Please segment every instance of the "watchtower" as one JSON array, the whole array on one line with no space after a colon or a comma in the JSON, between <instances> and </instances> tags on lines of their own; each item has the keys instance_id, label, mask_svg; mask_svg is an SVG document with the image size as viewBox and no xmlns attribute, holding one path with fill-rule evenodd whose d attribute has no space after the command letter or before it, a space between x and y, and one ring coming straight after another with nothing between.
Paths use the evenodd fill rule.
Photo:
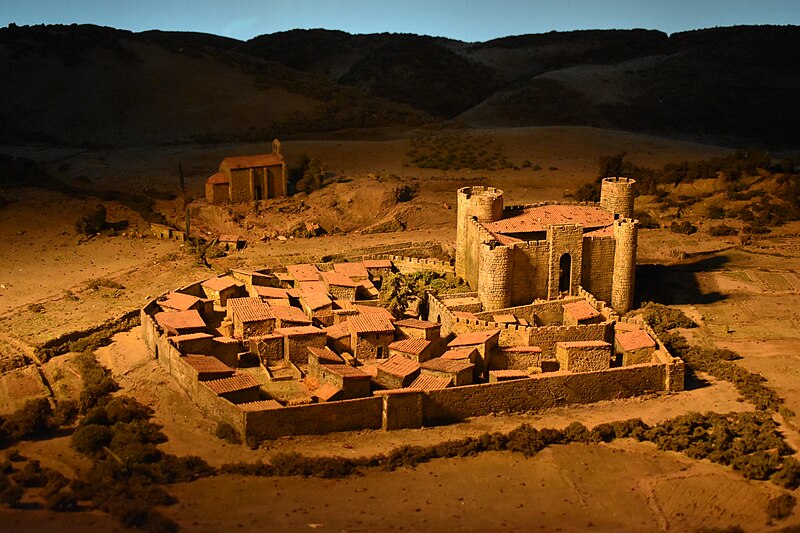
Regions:
<instances>
[{"instance_id":1,"label":"watchtower","mask_svg":"<svg viewBox=\"0 0 800 533\"><path fill-rule=\"evenodd\" d=\"M457 229L456 252L456 274L462 278L467 280L467 272L470 266L477 272L477 265L468 265L467 256L470 245L479 243L470 243L470 220L474 218L483 223L492 222L502 219L504 206L503 191L492 187L474 186L460 188L457 193Z\"/></svg>"},{"instance_id":2,"label":"watchtower","mask_svg":"<svg viewBox=\"0 0 800 533\"><path fill-rule=\"evenodd\" d=\"M602 180L601 186L600 207L605 210L615 215L615 218L632 218L634 209L634 188L635 180L630 178L622 177L609 177Z\"/></svg>"}]
</instances>

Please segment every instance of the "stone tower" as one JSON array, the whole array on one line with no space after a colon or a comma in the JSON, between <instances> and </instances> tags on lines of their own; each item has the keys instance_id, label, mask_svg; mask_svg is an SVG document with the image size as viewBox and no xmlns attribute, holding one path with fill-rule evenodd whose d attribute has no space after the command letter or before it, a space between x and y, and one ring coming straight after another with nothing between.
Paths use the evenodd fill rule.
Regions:
<instances>
[{"instance_id":1,"label":"stone tower","mask_svg":"<svg viewBox=\"0 0 800 533\"><path fill-rule=\"evenodd\" d=\"M635 183L634 179L622 177L609 177L602 180L601 186L600 207L605 210L615 215L615 218L632 218L634 210L634 191L633 187Z\"/></svg>"},{"instance_id":2,"label":"stone tower","mask_svg":"<svg viewBox=\"0 0 800 533\"><path fill-rule=\"evenodd\" d=\"M477 270L478 264L468 265L467 256L467 248L473 243L468 243L469 238L468 221L474 217L480 222L493 222L503 218L503 191L492 187L474 186L460 188L457 193L457 229L456 252L456 274L466 280L468 267Z\"/></svg>"},{"instance_id":3,"label":"stone tower","mask_svg":"<svg viewBox=\"0 0 800 533\"><path fill-rule=\"evenodd\" d=\"M511 269L512 251L509 247L500 245L494 242L480 244L481 271L490 273L492 275L479 277L477 290L479 298L487 311L511 307L512 286Z\"/></svg>"},{"instance_id":4,"label":"stone tower","mask_svg":"<svg viewBox=\"0 0 800 533\"><path fill-rule=\"evenodd\" d=\"M616 243L615 248L611 301L611 308L620 313L625 313L633 307L634 285L635 274L638 225L638 221L630 218L614 220L614 235Z\"/></svg>"}]
</instances>

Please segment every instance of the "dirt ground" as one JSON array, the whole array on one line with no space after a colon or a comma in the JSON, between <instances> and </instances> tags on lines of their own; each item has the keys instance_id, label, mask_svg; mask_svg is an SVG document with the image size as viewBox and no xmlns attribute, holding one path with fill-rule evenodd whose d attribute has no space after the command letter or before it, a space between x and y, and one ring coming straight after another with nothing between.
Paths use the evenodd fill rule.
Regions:
<instances>
[{"instance_id":1,"label":"dirt ground","mask_svg":"<svg viewBox=\"0 0 800 533\"><path fill-rule=\"evenodd\" d=\"M721 148L599 129L555 127L481 131L499 143L513 163L528 159L544 168L483 172L418 170L404 166L408 132L378 140L289 140L283 145L290 162L302 152L319 159L348 182L299 198L308 206L298 217L321 218L334 202L365 200L386 175L418 184L419 195L406 205L367 205L354 228L399 215L409 222L406 231L365 235L356 231L310 239L278 239L279 202L237 227L226 214L198 210L197 228L204 231L239 229L248 237L248 247L202 267L179 243L139 237L148 227L136 213L115 202L105 202L111 221L130 220L126 235L80 239L71 227L82 211L97 201L38 189L0 191L11 202L0 210L0 345L4 357L15 352L31 357L33 346L68 331L89 327L138 307L160 293L234 267L257 267L306 261L345 251L356 256L378 249L401 254L417 244L431 242L452 248L455 237L455 189L468 184L488 184L505 189L508 204L562 199L564 192L595 177L598 157L626 150L632 162L652 166L725 154ZM729 469L656 450L650 445L622 441L609 445L555 446L530 459L506 453L492 453L473 458L435 461L412 470L377 472L346 480L264 479L223 476L167 488L181 503L164 511L188 531L236 529L351 531L684 531L738 525L747 531L768 531L800 523L796 515L779 524L768 525L764 505L778 490L768 483L749 482ZM743 246L739 239L677 235L661 229L640 232L640 278L652 280L648 297L683 308L700 326L685 332L693 342L731 348L745 357L739 364L763 374L794 411L800 413L800 361L797 357L800 289L800 254L795 235L800 227L786 226L784 238L760 239ZM308 454L358 456L384 452L402 444L428 444L489 431L508 431L523 422L540 427L563 427L576 420L588 425L638 416L650 424L691 411L737 411L750 409L730 384L699 374L685 392L522 414L481 417L450 426L392 432L366 431L278 439L256 450L227 444L213 436L214 426L146 353L137 330L117 335L98 355L122 385L122 391L150 405L169 440L162 449L180 455L198 455L215 465L238 461L268 460L276 451L297 451ZM15 154L36 158L57 171L66 182L133 192L149 187L178 194L176 165L183 163L189 196L202 196L202 182L225 156L264 151L264 145L143 147L105 151L13 149ZM48 390L59 398L74 394L79 384L69 354L44 365L40 373L28 369L0 376L1 410L12 411L22 391ZM115 521L102 514L57 515L41 511L12 512L0 508L0 530L48 531L121 530ZM22 444L21 452L67 474L85 464L69 447L67 437ZM158 209L177 222L183 219L183 199L157 201ZM781 425L790 443L800 449L794 416ZM104 286L96 280L111 280L123 286ZM344 211L362 208L351 203Z\"/></svg>"}]
</instances>

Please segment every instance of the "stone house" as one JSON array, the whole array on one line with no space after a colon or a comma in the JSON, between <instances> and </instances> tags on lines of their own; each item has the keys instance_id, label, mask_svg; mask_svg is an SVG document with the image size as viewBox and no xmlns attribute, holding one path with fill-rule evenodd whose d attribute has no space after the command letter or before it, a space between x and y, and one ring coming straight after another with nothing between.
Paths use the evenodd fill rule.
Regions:
<instances>
[{"instance_id":1,"label":"stone house","mask_svg":"<svg viewBox=\"0 0 800 533\"><path fill-rule=\"evenodd\" d=\"M332 325L325 328L326 336L327 346L338 353L348 352L352 352L351 333L347 322L340 322L342 323Z\"/></svg>"},{"instance_id":2,"label":"stone house","mask_svg":"<svg viewBox=\"0 0 800 533\"><path fill-rule=\"evenodd\" d=\"M563 324L567 326L571 326L583 324L588 324L601 322L603 318L600 313L585 300L577 301L562 305L564 313Z\"/></svg>"},{"instance_id":3,"label":"stone house","mask_svg":"<svg viewBox=\"0 0 800 533\"><path fill-rule=\"evenodd\" d=\"M209 299L205 299L179 292L174 291L167 294L165 298L158 301L159 306L165 311L179 311L196 310L203 316L207 316L213 309L213 301Z\"/></svg>"},{"instance_id":4,"label":"stone house","mask_svg":"<svg viewBox=\"0 0 800 533\"><path fill-rule=\"evenodd\" d=\"M258 298L248 297L241 298L231 298L227 300L227 316L231 321L233 325L234 337L245 340L253 336L260 336L272 333L276 326L276 316L269 304L265 303Z\"/></svg>"},{"instance_id":5,"label":"stone house","mask_svg":"<svg viewBox=\"0 0 800 533\"><path fill-rule=\"evenodd\" d=\"M226 307L228 298L233 298L244 297L246 294L245 287L243 283L230 276L221 276L208 279L201 284L202 289L207 298L213 299L215 305Z\"/></svg>"},{"instance_id":6,"label":"stone house","mask_svg":"<svg viewBox=\"0 0 800 533\"><path fill-rule=\"evenodd\" d=\"M432 373L420 373L418 377L410 384L408 388L426 391L442 389L452 386L452 378L440 376Z\"/></svg>"},{"instance_id":7,"label":"stone house","mask_svg":"<svg viewBox=\"0 0 800 533\"><path fill-rule=\"evenodd\" d=\"M275 366L285 361L285 340L284 336L274 333L271 334L251 337L248 340L249 352L257 356L262 365L266 367Z\"/></svg>"},{"instance_id":8,"label":"stone house","mask_svg":"<svg viewBox=\"0 0 800 533\"><path fill-rule=\"evenodd\" d=\"M365 280L369 280L369 273L368 271L362 262L347 262L345 263L334 263L333 268L334 272L341 274L349 278L353 281L357 282Z\"/></svg>"},{"instance_id":9,"label":"stone house","mask_svg":"<svg viewBox=\"0 0 800 533\"><path fill-rule=\"evenodd\" d=\"M258 383L253 377L248 374L236 374L230 377L201 382L219 396L223 397L233 403L240 403L256 401L260 400L260 392Z\"/></svg>"},{"instance_id":10,"label":"stone house","mask_svg":"<svg viewBox=\"0 0 800 533\"><path fill-rule=\"evenodd\" d=\"M307 348L312 347L321 349L326 346L326 335L324 331L313 326L294 326L296 327L280 328L275 330L276 334L283 336L284 340L284 358L294 364L306 364L308 361L308 353Z\"/></svg>"},{"instance_id":11,"label":"stone house","mask_svg":"<svg viewBox=\"0 0 800 533\"><path fill-rule=\"evenodd\" d=\"M511 347L499 347L491 359L490 370L516 370L526 372L532 368L541 368L542 360L542 349L537 346L515 346Z\"/></svg>"},{"instance_id":12,"label":"stone house","mask_svg":"<svg viewBox=\"0 0 800 533\"><path fill-rule=\"evenodd\" d=\"M347 276L334 271L321 272L321 279L325 285L327 292L335 299L352 301L356 299L358 284L352 280Z\"/></svg>"},{"instance_id":13,"label":"stone house","mask_svg":"<svg viewBox=\"0 0 800 533\"><path fill-rule=\"evenodd\" d=\"M306 326L311 325L312 322L300 308L289 306L276 306L272 308L272 312L276 318L276 327L281 328L300 326Z\"/></svg>"},{"instance_id":14,"label":"stone house","mask_svg":"<svg viewBox=\"0 0 800 533\"><path fill-rule=\"evenodd\" d=\"M190 333L186 334L181 334L170 337L170 342L174 345L176 349L182 353L211 355L212 347L212 342L213 336L206 333Z\"/></svg>"},{"instance_id":15,"label":"stone house","mask_svg":"<svg viewBox=\"0 0 800 533\"><path fill-rule=\"evenodd\" d=\"M329 365L336 364L345 364L344 360L337 354L328 348L307 347L308 355L309 372L313 374L316 372L316 368L321 364L325 364Z\"/></svg>"},{"instance_id":16,"label":"stone house","mask_svg":"<svg viewBox=\"0 0 800 533\"><path fill-rule=\"evenodd\" d=\"M439 323L411 318L396 321L395 324L398 334L402 338L416 338L431 341L438 341L440 337L440 332L441 326Z\"/></svg>"},{"instance_id":17,"label":"stone house","mask_svg":"<svg viewBox=\"0 0 800 533\"><path fill-rule=\"evenodd\" d=\"M319 281L321 272L319 270L314 264L296 264L287 266L287 271L295 283L295 287L301 288L297 283L304 282L315 282Z\"/></svg>"},{"instance_id":18,"label":"stone house","mask_svg":"<svg viewBox=\"0 0 800 533\"><path fill-rule=\"evenodd\" d=\"M364 360L388 357L388 347L394 340L394 324L383 315L370 313L353 316L348 319L346 323L351 335L350 342L354 358Z\"/></svg>"},{"instance_id":19,"label":"stone house","mask_svg":"<svg viewBox=\"0 0 800 533\"><path fill-rule=\"evenodd\" d=\"M371 391L370 376L364 372L357 368L346 364L340 364L330 365L322 364L317 367L318 374L317 379L322 383L328 383L342 390L339 399L351 399L365 397L371 395Z\"/></svg>"},{"instance_id":20,"label":"stone house","mask_svg":"<svg viewBox=\"0 0 800 533\"><path fill-rule=\"evenodd\" d=\"M226 365L235 369L238 365L239 353L243 351L242 341L231 337L221 336L212 339L212 355Z\"/></svg>"},{"instance_id":21,"label":"stone house","mask_svg":"<svg viewBox=\"0 0 800 533\"><path fill-rule=\"evenodd\" d=\"M233 376L235 371L214 357L203 355L186 355L182 360L197 373L197 379L200 381L216 380Z\"/></svg>"},{"instance_id":22,"label":"stone house","mask_svg":"<svg viewBox=\"0 0 800 533\"><path fill-rule=\"evenodd\" d=\"M465 360L459 360L445 359L440 357L429 360L420 364L420 369L423 374L432 374L436 376L450 379L455 386L468 385L473 383L473 372L475 365Z\"/></svg>"},{"instance_id":23,"label":"stone house","mask_svg":"<svg viewBox=\"0 0 800 533\"><path fill-rule=\"evenodd\" d=\"M197 333L206 333L206 324L196 309L184 311L161 312L154 314L154 319L158 325L162 327L169 336Z\"/></svg>"},{"instance_id":24,"label":"stone house","mask_svg":"<svg viewBox=\"0 0 800 533\"><path fill-rule=\"evenodd\" d=\"M289 295L286 289L266 286L252 285L248 292L251 297L257 297L272 306L289 306L290 302Z\"/></svg>"},{"instance_id":25,"label":"stone house","mask_svg":"<svg viewBox=\"0 0 800 533\"><path fill-rule=\"evenodd\" d=\"M417 338L403 339L391 343L388 347L390 357L398 355L418 363L426 361L434 357L433 353L434 345L431 341Z\"/></svg>"},{"instance_id":26,"label":"stone house","mask_svg":"<svg viewBox=\"0 0 800 533\"><path fill-rule=\"evenodd\" d=\"M656 347L655 341L644 331L639 329L628 331L620 331L615 333L615 347L616 351L622 354L622 366L626 366L638 364L650 363L653 359Z\"/></svg>"},{"instance_id":27,"label":"stone house","mask_svg":"<svg viewBox=\"0 0 800 533\"><path fill-rule=\"evenodd\" d=\"M209 203L215 204L228 202L237 203L287 196L286 164L282 155L280 142L276 139L273 143L271 154L231 157L226 158L220 163L218 172L206 180L206 198Z\"/></svg>"},{"instance_id":28,"label":"stone house","mask_svg":"<svg viewBox=\"0 0 800 533\"><path fill-rule=\"evenodd\" d=\"M458 336L446 345L451 349L458 348L476 348L480 357L475 369L476 376L488 377L485 374L487 369L491 367L491 359L498 346L500 334L500 330L484 330L465 333Z\"/></svg>"},{"instance_id":29,"label":"stone house","mask_svg":"<svg viewBox=\"0 0 800 533\"><path fill-rule=\"evenodd\" d=\"M516 380L521 379L526 379L530 377L529 375L524 372L516 370L489 370L489 383L495 383L499 382Z\"/></svg>"},{"instance_id":30,"label":"stone house","mask_svg":"<svg viewBox=\"0 0 800 533\"><path fill-rule=\"evenodd\" d=\"M574 372L589 372L610 369L611 354L611 345L603 341L578 341L576 342L558 342L556 345L556 358L559 364L560 370Z\"/></svg>"},{"instance_id":31,"label":"stone house","mask_svg":"<svg viewBox=\"0 0 800 533\"><path fill-rule=\"evenodd\" d=\"M420 372L420 367L418 363L400 355L396 355L391 357L378 366L375 380L378 384L387 389L395 389L408 387L416 378Z\"/></svg>"}]
</instances>

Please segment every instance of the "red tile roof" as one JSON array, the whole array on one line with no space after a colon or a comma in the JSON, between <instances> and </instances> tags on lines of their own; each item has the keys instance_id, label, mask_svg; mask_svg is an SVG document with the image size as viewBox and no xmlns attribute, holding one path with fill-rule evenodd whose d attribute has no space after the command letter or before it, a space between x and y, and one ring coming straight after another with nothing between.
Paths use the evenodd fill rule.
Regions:
<instances>
[{"instance_id":1,"label":"red tile roof","mask_svg":"<svg viewBox=\"0 0 800 533\"><path fill-rule=\"evenodd\" d=\"M362 262L367 269L391 269L393 265L391 261L387 259L366 259Z\"/></svg>"},{"instance_id":2,"label":"red tile roof","mask_svg":"<svg viewBox=\"0 0 800 533\"><path fill-rule=\"evenodd\" d=\"M456 318L467 319L477 320L477 316L473 313L464 311L453 311L453 314Z\"/></svg>"},{"instance_id":3,"label":"red tile roof","mask_svg":"<svg viewBox=\"0 0 800 533\"><path fill-rule=\"evenodd\" d=\"M282 321L289 322L307 324L311 324L311 321L302 310L296 307L288 306L272 306L272 312L276 318Z\"/></svg>"},{"instance_id":4,"label":"red tile roof","mask_svg":"<svg viewBox=\"0 0 800 533\"><path fill-rule=\"evenodd\" d=\"M327 295L323 293L303 293L300 298L312 311L324 308L332 305L332 301Z\"/></svg>"},{"instance_id":5,"label":"red tile roof","mask_svg":"<svg viewBox=\"0 0 800 533\"><path fill-rule=\"evenodd\" d=\"M289 296L287 290L281 288L253 285L253 290L258 296L262 298L283 299L287 299Z\"/></svg>"},{"instance_id":6,"label":"red tile roof","mask_svg":"<svg viewBox=\"0 0 800 533\"><path fill-rule=\"evenodd\" d=\"M214 337L213 342L217 342L223 344L237 344L241 343L241 341L237 339L230 337L224 336Z\"/></svg>"},{"instance_id":7,"label":"red tile roof","mask_svg":"<svg viewBox=\"0 0 800 533\"><path fill-rule=\"evenodd\" d=\"M222 276L220 277L215 277L208 280L202 282L202 286L215 291L221 291L235 286L242 287L245 285L231 276Z\"/></svg>"},{"instance_id":8,"label":"red tile roof","mask_svg":"<svg viewBox=\"0 0 800 533\"><path fill-rule=\"evenodd\" d=\"M452 382L452 379L447 377L442 377L429 374L420 374L408 387L409 389L432 390L442 389L450 386Z\"/></svg>"},{"instance_id":9,"label":"red tile roof","mask_svg":"<svg viewBox=\"0 0 800 533\"><path fill-rule=\"evenodd\" d=\"M368 278L369 276L368 272L363 263L357 262L351 263L338 263L334 264L334 271L348 277L357 278Z\"/></svg>"},{"instance_id":10,"label":"red tile roof","mask_svg":"<svg viewBox=\"0 0 800 533\"><path fill-rule=\"evenodd\" d=\"M343 364L344 360L337 354L331 350L326 348L322 349L313 347L307 347L307 350L317 358L320 364Z\"/></svg>"},{"instance_id":11,"label":"red tile roof","mask_svg":"<svg viewBox=\"0 0 800 533\"><path fill-rule=\"evenodd\" d=\"M296 288L299 289L301 294L321 294L328 295L328 289L324 282L317 280L313 281L298 281L296 284Z\"/></svg>"},{"instance_id":12,"label":"red tile roof","mask_svg":"<svg viewBox=\"0 0 800 533\"><path fill-rule=\"evenodd\" d=\"M329 271L327 272L322 272L321 275L323 282L330 286L356 287L359 285L347 276L338 272L334 271Z\"/></svg>"},{"instance_id":13,"label":"red tile roof","mask_svg":"<svg viewBox=\"0 0 800 533\"><path fill-rule=\"evenodd\" d=\"M412 318L396 321L395 324L396 326L412 328L417 329L432 329L441 327L439 323L422 320Z\"/></svg>"},{"instance_id":14,"label":"red tile roof","mask_svg":"<svg viewBox=\"0 0 800 533\"><path fill-rule=\"evenodd\" d=\"M395 355L382 363L378 368L381 371L394 376L405 377L410 375L418 371L420 367L419 364L401 355Z\"/></svg>"},{"instance_id":15,"label":"red tile roof","mask_svg":"<svg viewBox=\"0 0 800 533\"><path fill-rule=\"evenodd\" d=\"M615 340L623 351L627 351L648 348L655 348L656 344L654 340L643 330L640 329L631 331L616 333Z\"/></svg>"},{"instance_id":16,"label":"red tile roof","mask_svg":"<svg viewBox=\"0 0 800 533\"><path fill-rule=\"evenodd\" d=\"M243 411L251 412L256 411L261 411L282 408L283 406L275 400L271 399L269 400L263 400L238 404L237 403L237 407Z\"/></svg>"},{"instance_id":17,"label":"red tile roof","mask_svg":"<svg viewBox=\"0 0 800 533\"><path fill-rule=\"evenodd\" d=\"M258 386L258 382L253 377L248 374L237 374L228 378L224 378L202 382L206 385L214 392L218 395L237 391L250 389Z\"/></svg>"},{"instance_id":18,"label":"red tile roof","mask_svg":"<svg viewBox=\"0 0 800 533\"><path fill-rule=\"evenodd\" d=\"M259 298L245 297L247 298L229 298L227 301L227 306L234 320L245 322L259 322L275 320L276 316L270 305L264 302Z\"/></svg>"},{"instance_id":19,"label":"red tile roof","mask_svg":"<svg viewBox=\"0 0 800 533\"><path fill-rule=\"evenodd\" d=\"M164 300L157 302L162 308L166 308L180 310L188 310L202 300L198 297L178 292L169 292Z\"/></svg>"},{"instance_id":20,"label":"red tile roof","mask_svg":"<svg viewBox=\"0 0 800 533\"><path fill-rule=\"evenodd\" d=\"M520 379L529 378L530 376L524 372L517 370L490 370L489 373L490 377L493 376L500 379Z\"/></svg>"},{"instance_id":21,"label":"red tile roof","mask_svg":"<svg viewBox=\"0 0 800 533\"><path fill-rule=\"evenodd\" d=\"M585 300L581 300L561 306L565 312L570 314L575 320L588 320L600 316L600 313Z\"/></svg>"},{"instance_id":22,"label":"red tile roof","mask_svg":"<svg viewBox=\"0 0 800 533\"><path fill-rule=\"evenodd\" d=\"M325 328L326 335L330 338L335 339L339 339L350 336L350 330L347 322L343 322L338 324Z\"/></svg>"},{"instance_id":23,"label":"red tile roof","mask_svg":"<svg viewBox=\"0 0 800 533\"><path fill-rule=\"evenodd\" d=\"M317 327L311 326L297 326L293 327L284 327L275 329L273 333L284 336L299 336L303 335L324 334L325 332Z\"/></svg>"},{"instance_id":24,"label":"red tile roof","mask_svg":"<svg viewBox=\"0 0 800 533\"><path fill-rule=\"evenodd\" d=\"M206 183L209 184L229 184L229 178L224 173L218 172L207 178Z\"/></svg>"},{"instance_id":25,"label":"red tile roof","mask_svg":"<svg viewBox=\"0 0 800 533\"><path fill-rule=\"evenodd\" d=\"M220 166L220 167L227 166L230 170L237 169L259 168L283 164L284 161L282 156L274 154L264 154L260 155L236 156L224 158Z\"/></svg>"},{"instance_id":26,"label":"red tile roof","mask_svg":"<svg viewBox=\"0 0 800 533\"><path fill-rule=\"evenodd\" d=\"M360 315L375 315L382 316L388 320L394 322L395 318L387 309L379 306L365 305L354 304L353 308L357 310Z\"/></svg>"},{"instance_id":27,"label":"red tile roof","mask_svg":"<svg viewBox=\"0 0 800 533\"><path fill-rule=\"evenodd\" d=\"M195 310L189 310L185 311L176 311L155 313L154 320L163 328L176 331L191 329L205 328L206 325L199 313Z\"/></svg>"},{"instance_id":28,"label":"red tile roof","mask_svg":"<svg viewBox=\"0 0 800 533\"><path fill-rule=\"evenodd\" d=\"M484 227L492 233L528 233L545 231L548 226L558 224L581 224L586 230L613 225L614 215L595 206L567 205L547 205L524 209L508 217L495 222L483 223Z\"/></svg>"},{"instance_id":29,"label":"red tile roof","mask_svg":"<svg viewBox=\"0 0 800 533\"><path fill-rule=\"evenodd\" d=\"M329 401L343 390L332 384L328 383L324 383L314 391L314 396L320 399L319 400L324 402Z\"/></svg>"},{"instance_id":30,"label":"red tile roof","mask_svg":"<svg viewBox=\"0 0 800 533\"><path fill-rule=\"evenodd\" d=\"M191 333L176 335L169 338L174 343L185 341L201 339L208 338L213 338L213 336L208 333L197 332Z\"/></svg>"},{"instance_id":31,"label":"red tile roof","mask_svg":"<svg viewBox=\"0 0 800 533\"><path fill-rule=\"evenodd\" d=\"M440 357L432 359L420 364L420 367L424 369L450 373L457 373L476 366L467 360L459 359L445 359Z\"/></svg>"},{"instance_id":32,"label":"red tile roof","mask_svg":"<svg viewBox=\"0 0 800 533\"><path fill-rule=\"evenodd\" d=\"M295 265L288 265L287 268L288 273L298 282L311 281L319 281L320 272L315 265L309 264L299 264Z\"/></svg>"},{"instance_id":33,"label":"red tile roof","mask_svg":"<svg viewBox=\"0 0 800 533\"><path fill-rule=\"evenodd\" d=\"M509 324L513 324L517 323L517 318L512 314L499 314L497 315L493 315L492 319L494 323Z\"/></svg>"},{"instance_id":34,"label":"red tile roof","mask_svg":"<svg viewBox=\"0 0 800 533\"><path fill-rule=\"evenodd\" d=\"M383 333L394 332L395 328L392 322L382 315L369 313L349 317L347 321L350 331L357 334L362 333Z\"/></svg>"},{"instance_id":35,"label":"red tile roof","mask_svg":"<svg viewBox=\"0 0 800 533\"><path fill-rule=\"evenodd\" d=\"M325 368L329 372L340 376L344 378L353 379L369 379L370 377L368 374L353 366L345 364L335 364L331 365L327 364L321 364L320 366Z\"/></svg>"},{"instance_id":36,"label":"red tile roof","mask_svg":"<svg viewBox=\"0 0 800 533\"><path fill-rule=\"evenodd\" d=\"M431 341L420 339L402 339L389 344L388 349L410 354L417 355L422 353L432 344Z\"/></svg>"},{"instance_id":37,"label":"red tile roof","mask_svg":"<svg viewBox=\"0 0 800 533\"><path fill-rule=\"evenodd\" d=\"M475 351L475 348L464 348L462 349L452 349L447 351L439 357L443 359L456 360L469 360L472 356Z\"/></svg>"},{"instance_id":38,"label":"red tile roof","mask_svg":"<svg viewBox=\"0 0 800 533\"><path fill-rule=\"evenodd\" d=\"M482 331L478 331L465 333L458 336L448 344L448 347L466 346L486 343L490 339L495 336L499 335L500 331L498 330L484 330Z\"/></svg>"}]
</instances>

